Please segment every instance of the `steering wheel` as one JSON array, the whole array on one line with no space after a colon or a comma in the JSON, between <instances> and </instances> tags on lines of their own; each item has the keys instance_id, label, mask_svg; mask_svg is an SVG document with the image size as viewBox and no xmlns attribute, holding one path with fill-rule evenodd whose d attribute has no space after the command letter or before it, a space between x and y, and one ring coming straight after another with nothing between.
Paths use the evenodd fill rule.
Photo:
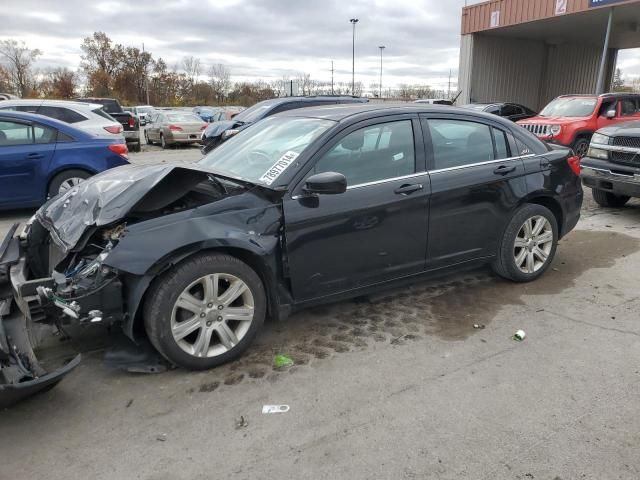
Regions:
<instances>
[{"instance_id":1,"label":"steering wheel","mask_svg":"<svg viewBox=\"0 0 640 480\"><path fill-rule=\"evenodd\" d=\"M272 163L273 161L269 154L261 150L251 150L248 155L248 161L249 165L262 165L266 163Z\"/></svg>"}]
</instances>

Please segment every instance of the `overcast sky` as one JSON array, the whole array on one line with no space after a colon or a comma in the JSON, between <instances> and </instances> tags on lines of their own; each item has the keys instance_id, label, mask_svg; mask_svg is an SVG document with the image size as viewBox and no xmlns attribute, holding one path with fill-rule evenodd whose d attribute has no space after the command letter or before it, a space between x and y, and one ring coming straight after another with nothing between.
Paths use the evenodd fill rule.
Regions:
<instances>
[{"instance_id":1,"label":"overcast sky","mask_svg":"<svg viewBox=\"0 0 640 480\"><path fill-rule=\"evenodd\" d=\"M81 40L95 31L104 31L117 43L141 47L143 42L156 59L162 56L171 67L185 56L192 55L201 59L205 71L210 64L221 63L227 65L235 79L275 79L301 72L309 73L317 80L330 80L331 59L335 62L335 81L351 81L351 50L352 32L349 18L359 18L356 30L356 78L367 86L378 79L380 64L379 45L385 45L383 85L425 84L446 90L450 70L457 76L461 9L466 0L243 0L111 0L107 1L67 0L13 0L4 2L0 38L15 38L43 51L37 66L65 66L76 68L80 61ZM636 50L621 54L619 65L627 75L640 75L640 53ZM480 0L468 0L469 5Z\"/></svg>"}]
</instances>

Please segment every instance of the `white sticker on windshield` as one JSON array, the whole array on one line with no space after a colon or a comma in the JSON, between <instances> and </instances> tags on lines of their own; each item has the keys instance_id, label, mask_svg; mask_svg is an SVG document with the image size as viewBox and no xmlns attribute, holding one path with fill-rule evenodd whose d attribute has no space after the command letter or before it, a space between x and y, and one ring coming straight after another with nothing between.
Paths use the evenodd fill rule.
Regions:
<instances>
[{"instance_id":1,"label":"white sticker on windshield","mask_svg":"<svg viewBox=\"0 0 640 480\"><path fill-rule=\"evenodd\" d=\"M299 155L297 152L292 151L288 151L264 174L260 177L260 181L270 186Z\"/></svg>"}]
</instances>

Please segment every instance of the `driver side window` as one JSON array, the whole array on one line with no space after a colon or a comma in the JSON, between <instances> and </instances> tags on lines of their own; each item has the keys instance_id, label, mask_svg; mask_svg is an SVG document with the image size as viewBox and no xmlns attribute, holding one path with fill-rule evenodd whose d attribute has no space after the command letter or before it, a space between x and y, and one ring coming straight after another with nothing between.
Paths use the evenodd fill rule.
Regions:
<instances>
[{"instance_id":1,"label":"driver side window","mask_svg":"<svg viewBox=\"0 0 640 480\"><path fill-rule=\"evenodd\" d=\"M346 136L317 162L312 173L336 172L343 174L347 180L347 185L352 186L399 177L412 174L416 172L415 161L414 134L411 119L369 126L355 131Z\"/></svg>"}]
</instances>

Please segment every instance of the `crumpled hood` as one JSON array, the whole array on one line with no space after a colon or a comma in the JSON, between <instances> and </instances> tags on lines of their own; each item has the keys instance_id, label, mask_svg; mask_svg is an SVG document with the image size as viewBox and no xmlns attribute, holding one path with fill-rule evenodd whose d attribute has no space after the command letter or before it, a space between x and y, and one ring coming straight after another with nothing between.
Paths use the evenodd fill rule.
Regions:
<instances>
[{"instance_id":1,"label":"crumpled hood","mask_svg":"<svg viewBox=\"0 0 640 480\"><path fill-rule=\"evenodd\" d=\"M36 218L50 233L56 244L66 253L74 248L88 227L108 225L122 218L146 196L150 196L155 186L169 176L176 177L176 182L187 178L204 179L210 172L193 164L156 164L154 165L128 165L105 171L86 180L63 194L52 199L37 211ZM172 177L167 181L175 181Z\"/></svg>"}]
</instances>

